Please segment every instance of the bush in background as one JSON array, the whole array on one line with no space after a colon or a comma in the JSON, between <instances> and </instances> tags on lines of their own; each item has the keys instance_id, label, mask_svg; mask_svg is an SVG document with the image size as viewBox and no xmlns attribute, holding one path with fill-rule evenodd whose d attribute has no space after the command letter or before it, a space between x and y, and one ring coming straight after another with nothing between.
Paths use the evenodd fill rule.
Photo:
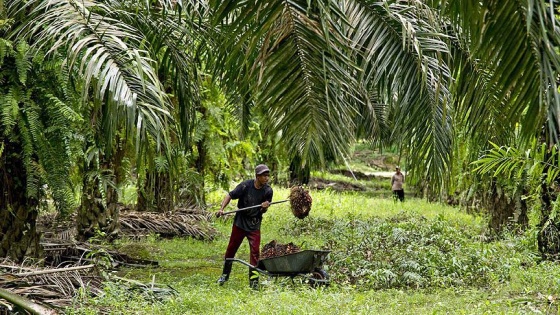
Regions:
<instances>
[{"instance_id":1,"label":"bush in background","mask_svg":"<svg viewBox=\"0 0 560 315\"><path fill-rule=\"evenodd\" d=\"M496 282L502 282L509 279L512 268L535 263L536 256L526 252L528 247L519 245L522 240L517 239L489 243L484 241L482 230L454 224L440 216L432 219L416 214L403 213L387 218L350 218L346 220L312 219L305 222L296 222L287 229L294 235L326 235L325 247L332 251L325 267L335 282L341 284L349 284L364 289L415 288L484 287Z\"/></svg>"}]
</instances>

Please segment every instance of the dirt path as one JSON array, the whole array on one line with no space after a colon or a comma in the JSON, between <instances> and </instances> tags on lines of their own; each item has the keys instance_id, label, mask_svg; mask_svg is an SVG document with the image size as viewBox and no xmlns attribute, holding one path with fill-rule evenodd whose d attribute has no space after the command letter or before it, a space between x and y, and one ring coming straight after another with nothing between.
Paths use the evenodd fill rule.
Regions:
<instances>
[{"instance_id":1,"label":"dirt path","mask_svg":"<svg viewBox=\"0 0 560 315\"><path fill-rule=\"evenodd\" d=\"M365 173L368 175L372 175L376 177L389 178L393 177L391 176L396 172L380 171L379 172Z\"/></svg>"}]
</instances>

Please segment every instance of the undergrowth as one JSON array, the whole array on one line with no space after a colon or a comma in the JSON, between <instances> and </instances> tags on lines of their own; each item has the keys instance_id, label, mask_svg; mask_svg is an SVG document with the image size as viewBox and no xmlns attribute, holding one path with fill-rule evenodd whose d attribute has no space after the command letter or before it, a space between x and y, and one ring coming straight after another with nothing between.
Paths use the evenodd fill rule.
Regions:
<instances>
[{"instance_id":1,"label":"undergrowth","mask_svg":"<svg viewBox=\"0 0 560 315\"><path fill-rule=\"evenodd\" d=\"M273 205L265 215L262 228L262 245L274 239L282 243L292 242L306 249L327 249L331 251L323 267L330 276L330 287L311 288L298 277L271 279L261 274L261 288L259 292L249 289L246 267L235 263L229 282L220 287L215 283L221 272L223 257L232 223L231 218L212 221L219 234L214 240L205 242L192 239L160 239L154 236L140 241L125 240L119 245L161 263L158 268L132 268L118 270L117 275L150 284L154 282L174 289L175 294L164 297L144 292L131 292L109 283L103 296L94 299L81 295L73 308L66 311L70 314L374 314L507 314L554 313L558 311L557 299L560 293L560 268L556 262L541 261L536 253L534 231L521 235L506 235L497 241L484 238L486 224L484 218L471 216L456 208L410 199L403 203L396 203L389 199L372 198L356 193L340 193L325 190L312 192L313 204L311 215L303 220L294 218L287 204ZM235 257L248 261L248 247L245 241ZM222 190L209 195L211 202L217 206L224 194ZM289 195L289 190L275 187L275 201Z\"/></svg>"},{"instance_id":2,"label":"undergrowth","mask_svg":"<svg viewBox=\"0 0 560 315\"><path fill-rule=\"evenodd\" d=\"M510 279L511 268L516 268L523 264L532 264L536 259L535 255L527 252L513 251L516 241L487 243L480 228L451 224L441 215L431 220L421 215L401 212L390 218L351 218L347 220L331 219L312 219L303 224L295 221L283 231L296 236L315 234L327 235L324 248L332 251L327 266L334 280L341 284L353 285L362 290L376 289L474 287L485 287L494 283L501 283Z\"/></svg>"}]
</instances>

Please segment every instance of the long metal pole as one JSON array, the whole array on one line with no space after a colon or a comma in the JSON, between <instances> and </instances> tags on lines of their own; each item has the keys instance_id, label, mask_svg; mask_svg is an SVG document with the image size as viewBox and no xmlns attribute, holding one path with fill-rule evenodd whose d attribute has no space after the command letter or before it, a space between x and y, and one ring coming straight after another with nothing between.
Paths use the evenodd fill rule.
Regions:
<instances>
[{"instance_id":1,"label":"long metal pole","mask_svg":"<svg viewBox=\"0 0 560 315\"><path fill-rule=\"evenodd\" d=\"M222 214L224 215L238 212L242 211L259 207L261 207L260 203L259 205L252 206L239 209L231 211L225 212ZM285 200L277 201L269 203L271 204L269 205L281 203L289 201L289 199L287 199Z\"/></svg>"}]
</instances>

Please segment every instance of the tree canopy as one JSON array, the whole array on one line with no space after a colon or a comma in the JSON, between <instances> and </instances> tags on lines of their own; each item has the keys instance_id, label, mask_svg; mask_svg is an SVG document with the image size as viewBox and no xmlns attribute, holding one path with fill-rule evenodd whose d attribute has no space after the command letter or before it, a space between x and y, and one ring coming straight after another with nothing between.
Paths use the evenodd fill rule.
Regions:
<instances>
[{"instance_id":1,"label":"tree canopy","mask_svg":"<svg viewBox=\"0 0 560 315\"><path fill-rule=\"evenodd\" d=\"M79 123L64 130L75 135L78 146L67 146L59 164L50 164L38 139L18 128L19 137L8 136L14 125L11 113L28 113L27 107L38 102L43 109L50 101L28 98L2 102L0 156L6 157L19 147L29 148L25 162L27 188L34 182L29 175L42 168L47 175L42 177L54 191L79 163L82 190L103 204L119 198L110 190L123 184L122 161L135 161L141 198L164 199L161 194L177 189L178 169L193 168L204 179L204 166L212 149L209 123L220 124L220 119L235 117L234 128L239 128L237 135L222 130L226 142L237 136L240 143L229 142L241 155L281 156L294 173L305 173L345 159L354 141L364 138L379 146L398 146L406 155L412 182L424 182L437 194L453 193L453 178L465 168L453 162L463 158L468 165L493 143L505 143L515 138L521 146L541 137L550 145L558 143L560 102L557 79L560 63L557 51L560 38L554 2L509 0L505 1L396 1L349 0L241 1L116 1L112 0L82 1L8 0L3 6L1 58L15 63L10 72L4 72L3 81L22 86L26 93L35 93L26 83L52 73L59 76L60 87L39 83L43 95L65 95L49 99L64 104L65 117ZM29 121L31 130L58 128L46 114ZM4 101L13 94L14 88L2 92ZM67 195L52 196L62 206ZM59 165L68 165L64 172L55 172ZM240 142L250 139L254 146ZM233 150L225 159L232 161ZM219 100L216 107L207 103Z\"/></svg>"}]
</instances>

